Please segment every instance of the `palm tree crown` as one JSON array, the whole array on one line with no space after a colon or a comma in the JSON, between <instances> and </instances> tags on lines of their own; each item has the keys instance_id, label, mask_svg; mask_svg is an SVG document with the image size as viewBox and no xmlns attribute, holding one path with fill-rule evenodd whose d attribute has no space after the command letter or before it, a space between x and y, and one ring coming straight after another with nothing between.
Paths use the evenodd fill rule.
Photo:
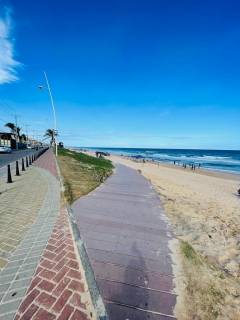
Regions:
<instances>
[{"instance_id":1,"label":"palm tree crown","mask_svg":"<svg viewBox=\"0 0 240 320\"><path fill-rule=\"evenodd\" d=\"M55 141L55 136L56 136L58 135L56 131L52 129L47 129L44 136L51 138L50 144L51 143L52 145Z\"/></svg>"},{"instance_id":2,"label":"palm tree crown","mask_svg":"<svg viewBox=\"0 0 240 320\"><path fill-rule=\"evenodd\" d=\"M16 133L16 127L14 123L9 123L11 122L7 123L6 122L5 127L9 127L7 128L11 129L12 134L13 133Z\"/></svg>"}]
</instances>

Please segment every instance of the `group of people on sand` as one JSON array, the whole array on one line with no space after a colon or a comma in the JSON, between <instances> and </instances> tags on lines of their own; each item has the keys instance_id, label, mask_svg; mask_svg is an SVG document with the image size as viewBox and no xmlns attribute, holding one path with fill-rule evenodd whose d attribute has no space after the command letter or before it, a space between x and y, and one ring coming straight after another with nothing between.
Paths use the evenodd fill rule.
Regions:
<instances>
[{"instance_id":1,"label":"group of people on sand","mask_svg":"<svg viewBox=\"0 0 240 320\"><path fill-rule=\"evenodd\" d=\"M185 163L182 163L182 167L185 169L188 167L192 168L190 169L194 171L197 169L195 168L200 168L201 166L201 164L200 163L196 165L195 163L187 163L189 164ZM173 161L174 165L178 164L176 165L181 165L181 164L180 162L176 162L175 160Z\"/></svg>"},{"instance_id":2,"label":"group of people on sand","mask_svg":"<svg viewBox=\"0 0 240 320\"><path fill-rule=\"evenodd\" d=\"M185 169L189 168L193 171L197 170L196 169L196 168L200 169L201 168L201 164L199 162L198 164L192 163L183 163L180 161L178 161L174 160L173 163L174 165L181 166ZM126 157L125 155L125 158L132 160L136 162L147 163L147 162L156 163L159 165L159 161L152 159L144 159L137 157L132 157L134 156Z\"/></svg>"}]
</instances>

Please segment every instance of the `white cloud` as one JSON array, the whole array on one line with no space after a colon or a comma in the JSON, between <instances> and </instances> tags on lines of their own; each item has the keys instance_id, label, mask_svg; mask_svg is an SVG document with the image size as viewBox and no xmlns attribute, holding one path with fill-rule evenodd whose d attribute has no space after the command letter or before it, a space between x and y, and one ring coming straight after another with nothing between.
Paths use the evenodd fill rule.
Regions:
<instances>
[{"instance_id":1,"label":"white cloud","mask_svg":"<svg viewBox=\"0 0 240 320\"><path fill-rule=\"evenodd\" d=\"M10 11L7 7L6 9L5 7L3 15L0 15L0 84L9 83L18 80L18 75L17 77L16 69L20 64L19 62L14 59L14 52L13 39L11 35L12 25L12 23L10 15Z\"/></svg>"}]
</instances>

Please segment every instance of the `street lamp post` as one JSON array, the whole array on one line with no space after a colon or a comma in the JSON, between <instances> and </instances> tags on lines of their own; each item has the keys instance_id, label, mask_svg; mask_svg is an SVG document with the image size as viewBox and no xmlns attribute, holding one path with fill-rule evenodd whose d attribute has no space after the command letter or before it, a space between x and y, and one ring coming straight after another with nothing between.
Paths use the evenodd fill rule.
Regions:
<instances>
[{"instance_id":1,"label":"street lamp post","mask_svg":"<svg viewBox=\"0 0 240 320\"><path fill-rule=\"evenodd\" d=\"M56 139L57 135L57 127L56 116L55 107L52 94L51 89L46 72L44 70L44 74L46 82L49 95L52 107L54 119L54 136L55 150L56 156L58 155L57 138Z\"/></svg>"}]
</instances>

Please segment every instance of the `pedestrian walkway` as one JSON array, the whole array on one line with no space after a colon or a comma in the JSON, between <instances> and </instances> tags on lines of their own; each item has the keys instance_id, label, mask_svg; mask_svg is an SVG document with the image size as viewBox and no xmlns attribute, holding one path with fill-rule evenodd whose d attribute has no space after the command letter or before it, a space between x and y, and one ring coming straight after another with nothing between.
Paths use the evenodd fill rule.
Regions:
<instances>
[{"instance_id":1,"label":"pedestrian walkway","mask_svg":"<svg viewBox=\"0 0 240 320\"><path fill-rule=\"evenodd\" d=\"M55 157L51 149L49 149L39 158L35 161L35 165L48 171L54 176L57 178L58 178L57 167Z\"/></svg>"},{"instance_id":2,"label":"pedestrian walkway","mask_svg":"<svg viewBox=\"0 0 240 320\"><path fill-rule=\"evenodd\" d=\"M5 266L12 253L23 239L27 231L35 220L45 198L47 193L47 180L46 176L34 168L30 168L26 173L22 173L20 177L14 177L14 183L10 184L6 183L5 179L0 179L0 203L1 201L0 210L0 270Z\"/></svg>"},{"instance_id":3,"label":"pedestrian walkway","mask_svg":"<svg viewBox=\"0 0 240 320\"><path fill-rule=\"evenodd\" d=\"M114 175L106 181L106 183L88 195L75 202L73 208L81 235L86 247L95 275L96 280L102 294L109 316L110 320L120 320L124 319L137 320L161 320L174 319L173 311L176 301L176 296L174 292L171 254L168 245L172 235L157 194L146 179L135 170L118 164Z\"/></svg>"},{"instance_id":4,"label":"pedestrian walkway","mask_svg":"<svg viewBox=\"0 0 240 320\"><path fill-rule=\"evenodd\" d=\"M50 320L58 319L65 320L85 320L90 319L93 314L88 293L84 283L83 275L74 245L68 219L66 209L62 209L47 245L44 251L39 264L26 295L19 309L15 320L35 319Z\"/></svg>"},{"instance_id":5,"label":"pedestrian walkway","mask_svg":"<svg viewBox=\"0 0 240 320\"><path fill-rule=\"evenodd\" d=\"M11 239L16 239L9 250L3 245L2 268L0 272L0 320L25 319L43 320L56 319L87 320L91 315L94 320L94 313L92 309L87 287L85 283L84 273L81 268L81 264L74 244L66 210L62 209L60 215L60 183L57 176L57 168L54 155L50 149L35 162L35 166L30 168L19 177L14 177L14 183L10 185L1 180L1 188L0 200L4 199L4 207L0 214L0 218L5 223L2 227L1 241L5 244L9 240L4 234L11 234Z\"/></svg>"}]
</instances>

